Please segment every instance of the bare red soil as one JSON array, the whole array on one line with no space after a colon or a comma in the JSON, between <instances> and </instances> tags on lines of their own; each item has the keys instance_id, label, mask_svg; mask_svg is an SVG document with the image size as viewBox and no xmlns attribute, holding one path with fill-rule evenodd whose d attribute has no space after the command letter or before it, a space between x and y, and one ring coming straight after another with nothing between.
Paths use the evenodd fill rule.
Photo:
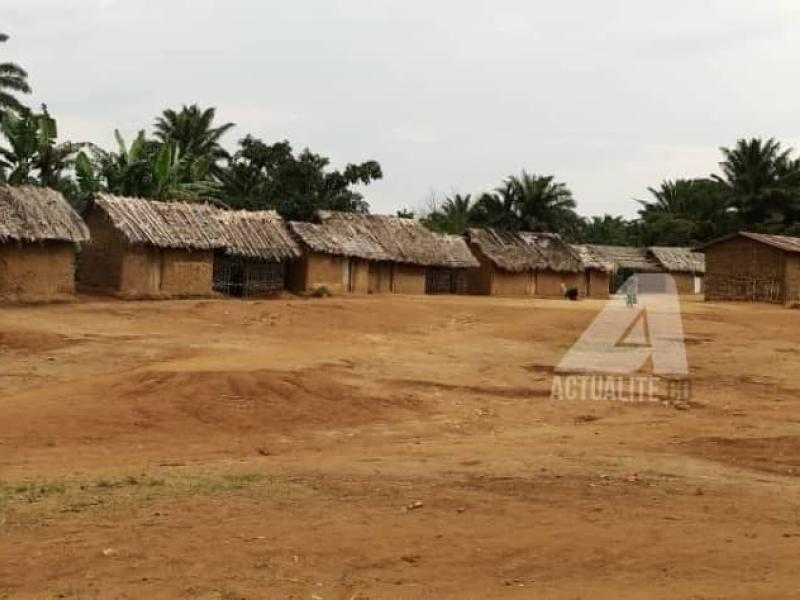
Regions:
<instances>
[{"instance_id":1,"label":"bare red soil","mask_svg":"<svg viewBox=\"0 0 800 600\"><path fill-rule=\"evenodd\" d=\"M688 411L661 404L552 401L549 396L553 367L602 307L602 303L466 297L388 297L124 303L87 298L77 304L0 309L0 598L570 598L800 598L796 561L800 551L800 328L797 312L774 307L683 302L694 398Z\"/></svg>"}]
</instances>

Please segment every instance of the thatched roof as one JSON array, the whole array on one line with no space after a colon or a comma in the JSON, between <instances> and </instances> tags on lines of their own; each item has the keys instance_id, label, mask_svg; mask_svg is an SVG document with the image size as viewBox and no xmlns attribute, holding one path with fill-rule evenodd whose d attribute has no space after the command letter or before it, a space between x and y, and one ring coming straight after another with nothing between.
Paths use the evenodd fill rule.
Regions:
<instances>
[{"instance_id":1,"label":"thatched roof","mask_svg":"<svg viewBox=\"0 0 800 600\"><path fill-rule=\"evenodd\" d=\"M298 258L300 254L299 246L290 233L285 223L276 211L231 211L218 209L215 213L216 217L223 227L226 253L230 255L274 261L278 261Z\"/></svg>"},{"instance_id":2,"label":"thatched roof","mask_svg":"<svg viewBox=\"0 0 800 600\"><path fill-rule=\"evenodd\" d=\"M59 192L48 188L28 186L20 187L0 186L0 242L6 242L10 240L25 242L62 241L77 243L89 241L89 232L84 222Z\"/></svg>"},{"instance_id":3,"label":"thatched roof","mask_svg":"<svg viewBox=\"0 0 800 600\"><path fill-rule=\"evenodd\" d=\"M480 265L471 252L464 238L458 235L440 234L433 234L437 237L441 238L443 249L443 255L446 259L446 266L459 267L476 267Z\"/></svg>"},{"instance_id":4,"label":"thatched roof","mask_svg":"<svg viewBox=\"0 0 800 600\"><path fill-rule=\"evenodd\" d=\"M305 222L290 222L289 227L303 243L315 252L359 258L370 260L389 260L388 256L378 242L363 238L354 230L337 228L322 224Z\"/></svg>"},{"instance_id":5,"label":"thatched roof","mask_svg":"<svg viewBox=\"0 0 800 600\"><path fill-rule=\"evenodd\" d=\"M669 272L680 272L700 274L705 273L705 258L703 254L693 252L691 248L681 247L663 247L653 246L648 249L665 270Z\"/></svg>"},{"instance_id":6,"label":"thatched roof","mask_svg":"<svg viewBox=\"0 0 800 600\"><path fill-rule=\"evenodd\" d=\"M664 270L658 261L652 257L646 248L629 247L621 246L611 246L590 244L586 246L605 262L614 265L613 271L622 270L627 270L641 272L663 272Z\"/></svg>"},{"instance_id":7,"label":"thatched roof","mask_svg":"<svg viewBox=\"0 0 800 600\"><path fill-rule=\"evenodd\" d=\"M219 209L209 205L180 202L161 202L138 198L130 198L101 193L94 201L94 205L102 210L108 217L113 225L126 239L130 244L141 244L164 248L204 250L225 248L227 243L223 225L214 215Z\"/></svg>"},{"instance_id":8,"label":"thatched roof","mask_svg":"<svg viewBox=\"0 0 800 600\"><path fill-rule=\"evenodd\" d=\"M373 260L430 266L453 267L475 267L479 265L465 243L454 236L445 236L433 233L415 220L388 216L359 214L329 211L318 211L318 223L291 222L289 226L303 243L316 252Z\"/></svg>"},{"instance_id":9,"label":"thatched roof","mask_svg":"<svg viewBox=\"0 0 800 600\"><path fill-rule=\"evenodd\" d=\"M487 228L485 229L469 229L466 234L469 242L475 245L494 265L503 270L513 272L549 269L547 270L576 272L582 270L581 260L576 251L560 239L559 235L548 233L520 232L503 231Z\"/></svg>"},{"instance_id":10,"label":"thatched roof","mask_svg":"<svg viewBox=\"0 0 800 600\"><path fill-rule=\"evenodd\" d=\"M782 235L756 233L748 232L738 232L711 241L695 249L696 252L702 252L709 247L736 237L744 237L779 249L787 252L796 253L800 253L800 238Z\"/></svg>"},{"instance_id":11,"label":"thatched roof","mask_svg":"<svg viewBox=\"0 0 800 600\"><path fill-rule=\"evenodd\" d=\"M102 194L93 201L108 217L114 226L130 244L143 244L163 248L174 248L196 250L223 249L227 254L249 258L278 261L300 257L300 250L282 218L274 211L238 211L226 210L207 204L176 202L164 202Z\"/></svg>"},{"instance_id":12,"label":"thatched roof","mask_svg":"<svg viewBox=\"0 0 800 600\"><path fill-rule=\"evenodd\" d=\"M577 253L584 268L606 272L612 272L616 270L615 264L607 259L591 246L585 245L572 245L573 250Z\"/></svg>"}]
</instances>

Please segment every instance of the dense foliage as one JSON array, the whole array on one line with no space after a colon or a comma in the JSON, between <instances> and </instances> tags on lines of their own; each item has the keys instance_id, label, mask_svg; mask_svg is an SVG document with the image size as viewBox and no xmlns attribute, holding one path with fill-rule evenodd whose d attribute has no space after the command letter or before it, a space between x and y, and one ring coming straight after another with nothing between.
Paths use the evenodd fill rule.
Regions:
<instances>
[{"instance_id":1,"label":"dense foliage","mask_svg":"<svg viewBox=\"0 0 800 600\"><path fill-rule=\"evenodd\" d=\"M115 130L116 148L105 149L89 142L59 141L57 123L43 104L38 112L25 106L19 96L30 93L26 70L12 62L0 62L0 132L4 142L0 147L0 182L16 185L39 185L57 188L79 208L98 192L168 200L211 201L237 209L277 209L286 219L309 220L317 208L367 213L369 206L358 189L382 177L381 166L373 160L332 170L329 159L306 149L296 153L289 141L268 142L246 134L231 153L221 143L234 127L234 123L216 123L216 109L193 104L163 111L154 121L151 135L143 128L129 143ZM559 232L570 241L622 245L691 245L741 229L800 235L800 162L791 148L784 148L775 139L739 139L733 147L723 149L718 173L707 178L665 181L649 190L650 197L638 200L638 217L633 220L607 214L586 218L576 213L576 203L568 186L553 176L524 172L506 177L494 190L477 194L453 194L431 204L420 218L432 230L457 234L470 227L490 226L503 229ZM414 213L403 208L397 216L414 219ZM0 33L0 45L9 39Z\"/></svg>"},{"instance_id":2,"label":"dense foliage","mask_svg":"<svg viewBox=\"0 0 800 600\"><path fill-rule=\"evenodd\" d=\"M739 140L732 148L721 148L720 174L707 178L664 181L657 187L649 188L650 198L639 200L638 218L629 220L611 215L587 218L578 215L569 189L562 183L556 183L553 177L536 176L524 172L519 176L508 177L494 192L481 194L474 202L471 195L454 194L435 204L423 219L428 226L439 231L457 233L468 227L492 226L512 230L522 229L560 232L567 240L612 245L663 245L690 246L742 229L800 236L800 163L791 149L785 149L774 139L763 140L755 138Z\"/></svg>"},{"instance_id":3,"label":"dense foliage","mask_svg":"<svg viewBox=\"0 0 800 600\"><path fill-rule=\"evenodd\" d=\"M220 164L218 197L231 207L248 209L271 208L278 210L285 218L296 220L308 220L316 209L326 209L356 212L368 212L368 205L360 193L352 189L357 184L365 185L382 177L381 166L375 161L347 165L343 171L329 170L329 159L306 149L295 156L290 143L286 140L269 145L261 140L248 136L239 142L239 149Z\"/></svg>"}]
</instances>

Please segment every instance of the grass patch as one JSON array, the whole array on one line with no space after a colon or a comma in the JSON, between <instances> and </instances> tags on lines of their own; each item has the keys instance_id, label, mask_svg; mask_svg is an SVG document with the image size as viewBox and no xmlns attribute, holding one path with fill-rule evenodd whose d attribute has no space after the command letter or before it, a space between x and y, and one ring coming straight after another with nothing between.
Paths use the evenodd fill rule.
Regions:
<instances>
[{"instance_id":1,"label":"grass patch","mask_svg":"<svg viewBox=\"0 0 800 600\"><path fill-rule=\"evenodd\" d=\"M261 482L269 480L269 476L262 473L188 473L174 474L164 478L156 477L146 474L107 476L88 481L64 480L52 480L0 481L0 512L13 505L38 503L55 497L66 505L80 509L91 506L98 506L128 499L146 501L157 497L193 495L212 496L218 494L229 494L246 490Z\"/></svg>"},{"instance_id":2,"label":"grass patch","mask_svg":"<svg viewBox=\"0 0 800 600\"><path fill-rule=\"evenodd\" d=\"M237 474L208 475L188 478L185 482L187 492L191 494L204 495L212 495L237 491L244 490L252 486L256 483L267 480L268 476L257 473L244 473Z\"/></svg>"},{"instance_id":3,"label":"grass patch","mask_svg":"<svg viewBox=\"0 0 800 600\"><path fill-rule=\"evenodd\" d=\"M34 480L14 483L6 482L0 482L0 505L7 505L17 501L21 501L29 503L34 503L52 496L65 494L67 490L67 485L61 481L42 480L42 481Z\"/></svg>"},{"instance_id":4,"label":"grass patch","mask_svg":"<svg viewBox=\"0 0 800 600\"><path fill-rule=\"evenodd\" d=\"M92 508L132 502L145 502L159 498L189 496L208 496L244 492L260 483L270 480L269 475L247 472L243 473L199 473L171 474L163 479L146 474L107 476L92 480L32 480L17 482L0 481L0 517L10 508L38 504L51 500L49 504L62 512L81 512Z\"/></svg>"},{"instance_id":5,"label":"grass patch","mask_svg":"<svg viewBox=\"0 0 800 600\"><path fill-rule=\"evenodd\" d=\"M139 476L127 475L123 477L113 478L102 478L95 481L92 486L81 485L80 489L84 490L93 487L97 489L114 489L118 488L139 486L148 487L156 487L165 485L165 480L154 478L144 474Z\"/></svg>"}]
</instances>

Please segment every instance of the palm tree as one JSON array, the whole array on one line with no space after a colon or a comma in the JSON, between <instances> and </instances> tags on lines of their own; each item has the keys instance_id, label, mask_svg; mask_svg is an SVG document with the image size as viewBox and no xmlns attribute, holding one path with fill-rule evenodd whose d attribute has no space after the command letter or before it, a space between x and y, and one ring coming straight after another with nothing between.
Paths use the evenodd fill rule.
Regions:
<instances>
[{"instance_id":1,"label":"palm tree","mask_svg":"<svg viewBox=\"0 0 800 600\"><path fill-rule=\"evenodd\" d=\"M800 209L798 189L800 189L800 162L792 157L792 148L783 149L780 143L772 138L765 141L759 138L753 138L748 140L740 139L733 148L720 148L724 159L720 164L722 176L713 175L713 179L723 185L727 192L732 206L741 216L746 224L769 223L788 223L797 219Z\"/></svg>"},{"instance_id":2,"label":"palm tree","mask_svg":"<svg viewBox=\"0 0 800 600\"><path fill-rule=\"evenodd\" d=\"M2 62L0 65L0 118L10 110L18 114L24 113L26 109L15 96L14 93L21 93L26 94L32 92L27 81L27 72L17 64L9 62ZM0 43L5 43L9 38L8 34L0 33Z\"/></svg>"},{"instance_id":3,"label":"palm tree","mask_svg":"<svg viewBox=\"0 0 800 600\"><path fill-rule=\"evenodd\" d=\"M471 194L463 195L456 193L446 198L439 210L440 216L440 231L444 233L459 234L463 233L470 224L470 219L472 207Z\"/></svg>"},{"instance_id":4,"label":"palm tree","mask_svg":"<svg viewBox=\"0 0 800 600\"><path fill-rule=\"evenodd\" d=\"M637 245L637 224L626 220L623 217L606 214L602 216L595 216L585 219L582 229L581 241L585 243L625 246L630 245Z\"/></svg>"},{"instance_id":5,"label":"palm tree","mask_svg":"<svg viewBox=\"0 0 800 600\"><path fill-rule=\"evenodd\" d=\"M658 188L648 188L653 199L647 200L636 200L641 206L639 214L647 243L669 245L691 245L717 237L738 229L735 217L729 209L728 193L723 185L711 179L678 179L663 181Z\"/></svg>"},{"instance_id":6,"label":"palm tree","mask_svg":"<svg viewBox=\"0 0 800 600\"><path fill-rule=\"evenodd\" d=\"M678 214L685 214L691 209L690 205L692 181L690 180L678 179L674 181L666 180L662 182L658 188L649 187L648 190L653 198L652 200L636 200L642 207L639 212L643 219L646 215L659 213Z\"/></svg>"},{"instance_id":7,"label":"palm tree","mask_svg":"<svg viewBox=\"0 0 800 600\"><path fill-rule=\"evenodd\" d=\"M164 144L173 143L179 156L183 157L180 176L185 182L193 170L197 172L205 171L204 175L212 172L217 173L216 161L228 157L227 153L220 144L221 137L233 127L234 123L228 123L218 126L213 126L216 108L202 109L195 104L189 106L184 105L179 112L168 108L155 121L155 138Z\"/></svg>"},{"instance_id":8,"label":"palm tree","mask_svg":"<svg viewBox=\"0 0 800 600\"><path fill-rule=\"evenodd\" d=\"M480 195L474 206L472 219L475 224L486 227L491 227L506 230L516 230L520 228L520 225L513 196L502 191L498 191L493 193L484 193Z\"/></svg>"},{"instance_id":9,"label":"palm tree","mask_svg":"<svg viewBox=\"0 0 800 600\"><path fill-rule=\"evenodd\" d=\"M554 176L542 176L530 174L524 171L518 176L511 176L506 179L503 186L496 191L503 197L508 197L514 206L522 228L533 231L549 231L558 232L575 225L577 218L575 211L576 205L571 192L564 183L556 182Z\"/></svg>"}]
</instances>

